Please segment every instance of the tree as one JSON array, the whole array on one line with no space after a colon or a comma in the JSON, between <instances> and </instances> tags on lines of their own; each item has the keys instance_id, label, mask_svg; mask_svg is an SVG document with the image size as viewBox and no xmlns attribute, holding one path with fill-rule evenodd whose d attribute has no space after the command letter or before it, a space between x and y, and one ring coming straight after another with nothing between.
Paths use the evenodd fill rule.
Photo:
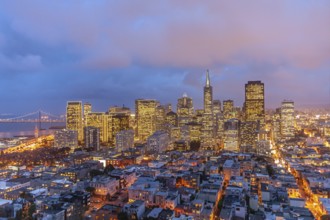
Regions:
<instances>
[{"instance_id":1,"label":"tree","mask_svg":"<svg viewBox=\"0 0 330 220\"><path fill-rule=\"evenodd\" d=\"M220 212L222 208L224 199L222 198L221 198L218 203L217 208L218 206L219 212Z\"/></svg>"},{"instance_id":2,"label":"tree","mask_svg":"<svg viewBox=\"0 0 330 220\"><path fill-rule=\"evenodd\" d=\"M36 212L36 205L33 203L32 203L29 208L28 211L28 218L31 219L32 219L33 214Z\"/></svg>"},{"instance_id":3,"label":"tree","mask_svg":"<svg viewBox=\"0 0 330 220\"><path fill-rule=\"evenodd\" d=\"M107 174L115 169L113 165L111 164L107 165L104 169L104 174Z\"/></svg>"},{"instance_id":4,"label":"tree","mask_svg":"<svg viewBox=\"0 0 330 220\"><path fill-rule=\"evenodd\" d=\"M275 173L275 171L273 167L269 164L266 166L267 171L269 175L269 176L273 176Z\"/></svg>"},{"instance_id":5,"label":"tree","mask_svg":"<svg viewBox=\"0 0 330 220\"><path fill-rule=\"evenodd\" d=\"M90 176L92 180L95 176L102 175L104 174L102 171L93 169L93 170L90 171Z\"/></svg>"},{"instance_id":6,"label":"tree","mask_svg":"<svg viewBox=\"0 0 330 220\"><path fill-rule=\"evenodd\" d=\"M120 214L119 212L117 216L118 220L129 220L127 213L123 212L120 212Z\"/></svg>"},{"instance_id":7,"label":"tree","mask_svg":"<svg viewBox=\"0 0 330 220\"><path fill-rule=\"evenodd\" d=\"M199 151L201 144L201 142L199 141L191 141L190 144L190 150L193 151Z\"/></svg>"},{"instance_id":8,"label":"tree","mask_svg":"<svg viewBox=\"0 0 330 220\"><path fill-rule=\"evenodd\" d=\"M106 197L106 201L109 201L111 197L109 193L107 193Z\"/></svg>"},{"instance_id":9,"label":"tree","mask_svg":"<svg viewBox=\"0 0 330 220\"><path fill-rule=\"evenodd\" d=\"M94 194L95 190L95 188L93 187L89 187L91 186L87 187L86 188L85 190L90 193L93 194Z\"/></svg>"}]
</instances>

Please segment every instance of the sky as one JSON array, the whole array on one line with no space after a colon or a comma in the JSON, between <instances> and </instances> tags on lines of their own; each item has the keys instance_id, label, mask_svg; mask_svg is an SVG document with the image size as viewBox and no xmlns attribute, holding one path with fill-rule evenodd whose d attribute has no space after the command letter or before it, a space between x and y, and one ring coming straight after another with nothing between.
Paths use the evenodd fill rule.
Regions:
<instances>
[{"instance_id":1,"label":"sky","mask_svg":"<svg viewBox=\"0 0 330 220\"><path fill-rule=\"evenodd\" d=\"M214 99L233 99L237 107L244 103L244 86L247 81L260 80L265 83L265 100L266 108L274 108L280 106L281 100L288 99L295 101L296 106L330 104L330 1L326 0L275 0L243 0L231 1L169 0L165 1L119 0L58 0L54 1L34 0L27 1L1 0L0 8L0 113L28 113L39 109L62 115L65 111L66 102L70 100L79 100L92 103L94 111L107 111L109 106L128 106L134 110L134 100L138 98L152 98L164 103L171 103L175 109L177 99L184 93L193 98L195 108L201 108L205 81L205 71L209 68Z\"/></svg>"}]
</instances>

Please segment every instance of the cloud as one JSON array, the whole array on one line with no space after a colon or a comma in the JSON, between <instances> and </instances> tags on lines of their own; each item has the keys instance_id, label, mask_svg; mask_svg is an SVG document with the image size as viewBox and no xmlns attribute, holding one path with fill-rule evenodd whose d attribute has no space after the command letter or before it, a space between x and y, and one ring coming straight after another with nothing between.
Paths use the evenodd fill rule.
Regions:
<instances>
[{"instance_id":1,"label":"cloud","mask_svg":"<svg viewBox=\"0 0 330 220\"><path fill-rule=\"evenodd\" d=\"M45 91L40 100L47 100L51 97L65 103L67 99L82 99L101 100L109 106L109 102L118 104L127 103L139 97L157 98L164 102L168 100L174 104L177 98L184 92L195 99L195 105L202 106L202 90L205 69L210 68L215 98L225 99L232 98L241 106L244 98L244 84L249 80L262 80L266 84L267 106L275 107L282 99L291 98L307 103L311 101L327 102L329 97L323 88L329 88L330 56L330 2L325 0L316 1L298 0L288 1L284 0L272 1L255 0L221 1L204 2L196 0L140 2L142 1L50 1L35 0L18 2L8 1L0 1L0 69L2 73L26 73L43 72L43 78L26 78L27 92L17 89L17 94L24 92L34 94L33 88L43 86ZM8 86L15 84L15 80L8 82Z\"/></svg>"},{"instance_id":2,"label":"cloud","mask_svg":"<svg viewBox=\"0 0 330 220\"><path fill-rule=\"evenodd\" d=\"M330 18L330 3L325 1L316 2L304 1L282 1L273 2L257 1L248 2L244 1L233 2L217 1L208 3L197 1L170 1L166 3L152 2L145 4L134 2L101 1L88 3L77 1L68 2L60 1L53 2L31 1L20 4L20 8L15 2L7 2L2 6L5 8L13 29L38 41L55 46L66 44L82 56L82 63L93 63L101 68L122 65L129 65L135 61L157 66L194 67L210 66L219 62L223 62L235 64L244 62L248 59L260 61L269 60L278 64L285 60L297 66L313 68L327 61L330 55L330 31L328 27Z\"/></svg>"},{"instance_id":3,"label":"cloud","mask_svg":"<svg viewBox=\"0 0 330 220\"><path fill-rule=\"evenodd\" d=\"M42 58L38 55L34 55L30 54L24 56L20 55L18 55L14 57L8 57L0 53L0 70L2 70L7 73L14 72L36 72L42 69L43 65L41 59Z\"/></svg>"}]
</instances>

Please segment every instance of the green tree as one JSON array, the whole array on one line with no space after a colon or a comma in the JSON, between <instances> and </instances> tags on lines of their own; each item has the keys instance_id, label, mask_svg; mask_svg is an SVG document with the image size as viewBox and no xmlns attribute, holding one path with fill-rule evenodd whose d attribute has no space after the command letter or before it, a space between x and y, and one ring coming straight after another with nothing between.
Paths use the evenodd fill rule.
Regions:
<instances>
[{"instance_id":1,"label":"green tree","mask_svg":"<svg viewBox=\"0 0 330 220\"><path fill-rule=\"evenodd\" d=\"M96 176L105 174L102 172L103 171L92 169L94 170L91 170L89 174L90 174L91 179L92 179Z\"/></svg>"},{"instance_id":2,"label":"green tree","mask_svg":"<svg viewBox=\"0 0 330 220\"><path fill-rule=\"evenodd\" d=\"M201 142L199 141L191 141L190 144L190 150L193 151L199 151L201 144Z\"/></svg>"},{"instance_id":3,"label":"green tree","mask_svg":"<svg viewBox=\"0 0 330 220\"><path fill-rule=\"evenodd\" d=\"M104 169L104 174L107 174L115 169L113 165L111 164L107 165Z\"/></svg>"},{"instance_id":4,"label":"green tree","mask_svg":"<svg viewBox=\"0 0 330 220\"><path fill-rule=\"evenodd\" d=\"M28 218L31 219L32 219L33 214L36 212L36 205L33 203L32 203L29 208L28 211Z\"/></svg>"},{"instance_id":5,"label":"green tree","mask_svg":"<svg viewBox=\"0 0 330 220\"><path fill-rule=\"evenodd\" d=\"M275 171L273 167L269 164L267 165L266 166L267 171L269 175L269 176L273 176L275 173Z\"/></svg>"},{"instance_id":6,"label":"green tree","mask_svg":"<svg viewBox=\"0 0 330 220\"><path fill-rule=\"evenodd\" d=\"M91 186L87 187L86 188L85 190L90 193L92 194L90 195L93 195L95 191L95 188L93 187L89 187Z\"/></svg>"},{"instance_id":7,"label":"green tree","mask_svg":"<svg viewBox=\"0 0 330 220\"><path fill-rule=\"evenodd\" d=\"M118 213L117 218L118 216L118 220L129 220L127 213L123 212L119 212L121 213Z\"/></svg>"},{"instance_id":8,"label":"green tree","mask_svg":"<svg viewBox=\"0 0 330 220\"><path fill-rule=\"evenodd\" d=\"M217 207L218 205L219 213L221 211L223 204L224 199L222 197L219 201Z\"/></svg>"},{"instance_id":9,"label":"green tree","mask_svg":"<svg viewBox=\"0 0 330 220\"><path fill-rule=\"evenodd\" d=\"M19 220L22 219L22 210L21 209L17 211L16 210L16 215L15 220Z\"/></svg>"}]
</instances>

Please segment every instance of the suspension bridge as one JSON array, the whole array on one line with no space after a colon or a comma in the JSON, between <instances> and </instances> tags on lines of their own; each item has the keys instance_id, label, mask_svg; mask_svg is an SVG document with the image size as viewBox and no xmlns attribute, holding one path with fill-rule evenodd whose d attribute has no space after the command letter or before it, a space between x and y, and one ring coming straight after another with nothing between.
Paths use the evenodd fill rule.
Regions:
<instances>
[{"instance_id":1,"label":"suspension bridge","mask_svg":"<svg viewBox=\"0 0 330 220\"><path fill-rule=\"evenodd\" d=\"M38 110L38 111L33 112L22 115L17 116L13 117L3 118L0 117L0 123L49 123L62 122L66 122L65 117L56 115L46 112L42 110Z\"/></svg>"}]
</instances>

